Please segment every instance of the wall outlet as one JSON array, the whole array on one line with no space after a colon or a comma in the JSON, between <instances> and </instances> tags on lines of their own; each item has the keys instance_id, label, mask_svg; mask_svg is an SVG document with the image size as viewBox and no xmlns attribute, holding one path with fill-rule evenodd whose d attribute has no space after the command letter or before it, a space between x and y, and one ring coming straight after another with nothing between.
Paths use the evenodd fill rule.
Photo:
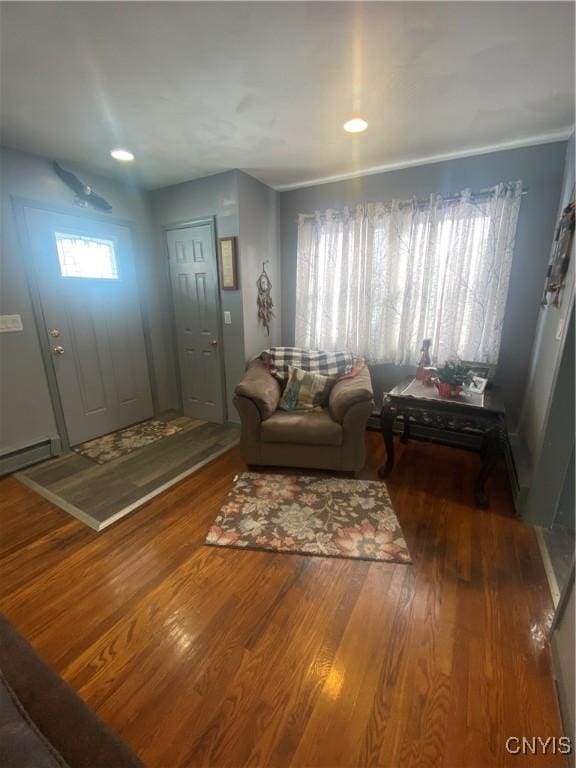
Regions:
<instances>
[{"instance_id":1,"label":"wall outlet","mask_svg":"<svg viewBox=\"0 0 576 768\"><path fill-rule=\"evenodd\" d=\"M23 327L21 317L18 313L13 315L0 315L0 333L15 332L23 331Z\"/></svg>"},{"instance_id":2,"label":"wall outlet","mask_svg":"<svg viewBox=\"0 0 576 768\"><path fill-rule=\"evenodd\" d=\"M231 312L229 311L224 311L224 324L228 325L232 324L231 316Z\"/></svg>"}]
</instances>

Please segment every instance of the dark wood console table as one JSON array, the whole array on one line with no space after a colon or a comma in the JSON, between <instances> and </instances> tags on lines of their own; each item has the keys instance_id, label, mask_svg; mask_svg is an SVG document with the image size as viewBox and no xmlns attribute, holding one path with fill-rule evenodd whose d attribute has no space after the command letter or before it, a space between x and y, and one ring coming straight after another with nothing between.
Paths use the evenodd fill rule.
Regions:
<instances>
[{"instance_id":1,"label":"dark wood console table","mask_svg":"<svg viewBox=\"0 0 576 768\"><path fill-rule=\"evenodd\" d=\"M387 453L386 463L379 469L379 476L383 478L389 475L394 465L394 452L393 429L396 419L401 419L403 423L402 443L409 441L411 425L418 425L477 436L480 440L481 467L475 483L474 492L476 504L482 508L487 508L489 504L485 489L485 482L500 456L504 455L507 438L505 412L498 390L488 389L484 395L484 401L481 406L469 404L463 397L458 400L445 398L437 399L405 393L406 389L414 379L407 379L385 395L380 416L380 426Z\"/></svg>"}]
</instances>

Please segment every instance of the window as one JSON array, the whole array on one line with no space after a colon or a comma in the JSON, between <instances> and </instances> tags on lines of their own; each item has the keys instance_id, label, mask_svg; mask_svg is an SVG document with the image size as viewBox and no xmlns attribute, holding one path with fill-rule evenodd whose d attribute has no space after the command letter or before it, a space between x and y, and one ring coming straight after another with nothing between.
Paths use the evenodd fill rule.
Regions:
<instances>
[{"instance_id":1,"label":"window","mask_svg":"<svg viewBox=\"0 0 576 768\"><path fill-rule=\"evenodd\" d=\"M111 240L81 236L56 232L55 235L59 261L60 273L62 277L117 280L119 276L114 244Z\"/></svg>"},{"instance_id":2,"label":"window","mask_svg":"<svg viewBox=\"0 0 576 768\"><path fill-rule=\"evenodd\" d=\"M298 233L297 298L296 305L296 344L304 348L331 350L347 349L374 362L415 365L423 338L432 338L432 356L439 361L455 358L493 364L497 363L522 188L521 181L497 186L487 194L474 197L468 191L447 200L435 195L424 204L413 201L395 201L389 204L369 204L355 208L300 216Z\"/></svg>"}]
</instances>

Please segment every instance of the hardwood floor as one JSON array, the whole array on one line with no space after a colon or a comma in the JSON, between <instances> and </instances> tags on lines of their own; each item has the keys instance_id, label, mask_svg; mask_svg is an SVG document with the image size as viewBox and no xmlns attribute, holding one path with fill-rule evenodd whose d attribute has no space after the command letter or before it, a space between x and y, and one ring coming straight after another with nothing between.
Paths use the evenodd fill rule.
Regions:
<instances>
[{"instance_id":1,"label":"hardwood floor","mask_svg":"<svg viewBox=\"0 0 576 768\"><path fill-rule=\"evenodd\" d=\"M387 484L414 561L412 566L206 547L202 542L237 472L244 469L236 447L99 535L11 478L1 480L1 609L42 655L152 768L204 766L357 766L473 768L564 765L562 756L523 757L506 754L505 743L509 736L560 736L561 732L547 641L553 607L533 530L515 519L503 467L491 481L491 510L481 511L472 507L472 486L478 460L476 454L428 444L398 445L398 462ZM362 476L373 480L383 455L379 435L368 434L369 462Z\"/></svg>"}]
</instances>

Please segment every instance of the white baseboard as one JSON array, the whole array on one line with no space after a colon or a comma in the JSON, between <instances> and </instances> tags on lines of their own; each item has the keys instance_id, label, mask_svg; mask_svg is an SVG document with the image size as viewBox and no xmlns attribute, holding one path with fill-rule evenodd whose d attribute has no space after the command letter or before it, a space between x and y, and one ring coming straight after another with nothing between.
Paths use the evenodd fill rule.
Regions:
<instances>
[{"instance_id":1,"label":"white baseboard","mask_svg":"<svg viewBox=\"0 0 576 768\"><path fill-rule=\"evenodd\" d=\"M557 608L560 598L560 591L554 571L548 550L542 531L542 528L537 526L535 529L536 536L541 554L546 575L555 610Z\"/></svg>"}]
</instances>

